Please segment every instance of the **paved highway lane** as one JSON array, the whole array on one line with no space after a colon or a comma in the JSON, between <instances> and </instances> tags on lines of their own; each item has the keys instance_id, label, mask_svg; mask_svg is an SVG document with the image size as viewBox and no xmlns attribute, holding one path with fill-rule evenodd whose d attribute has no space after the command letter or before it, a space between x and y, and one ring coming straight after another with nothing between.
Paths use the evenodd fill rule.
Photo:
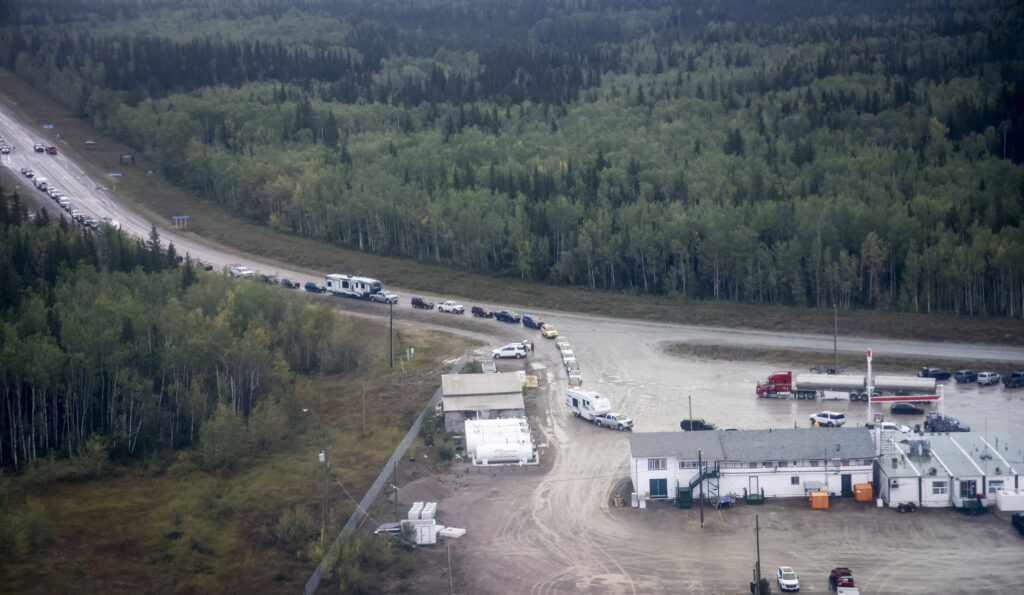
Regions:
<instances>
[{"instance_id":1,"label":"paved highway lane","mask_svg":"<svg viewBox=\"0 0 1024 595\"><path fill-rule=\"evenodd\" d=\"M109 218L120 222L125 231L142 238L148 238L153 221L127 208L118 201L107 180L98 180L87 174L64 149L57 156L33 152L32 145L45 139L43 132L23 122L6 105L0 105L0 135L17 148L9 155L4 155L0 163L22 181L22 193L39 193L20 172L21 167L28 167L71 196L74 206L96 219ZM668 342L687 342L739 346L831 351L832 336L823 336L687 326L633 321L521 308L519 310L538 314L560 325L570 325L575 329L589 329L588 333L578 337L577 341L587 341L586 336L594 336L594 351L612 346L625 346L619 360L627 363L645 351L643 346ZM948 343L940 344L898 340L841 337L840 349L845 352L861 353L871 346L879 357L898 355L920 357L924 360L930 357L974 359L1011 362L1024 367L1024 347L977 346ZM323 281L322 274L299 270L284 264L255 258L205 240L193 234L176 232L164 221L156 221L156 226L164 242L173 242L178 252L209 262L219 269L233 263L245 265L259 272L300 281ZM411 309L408 297L418 292L396 288L403 297L397 309L400 313ZM464 299L467 309L474 303Z\"/></svg>"}]
</instances>

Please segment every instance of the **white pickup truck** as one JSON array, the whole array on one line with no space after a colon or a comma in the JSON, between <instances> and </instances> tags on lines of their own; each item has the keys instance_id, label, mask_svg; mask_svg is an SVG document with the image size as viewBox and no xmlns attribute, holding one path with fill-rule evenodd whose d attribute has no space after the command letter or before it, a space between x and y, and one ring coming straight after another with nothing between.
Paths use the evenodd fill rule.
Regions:
<instances>
[{"instance_id":1,"label":"white pickup truck","mask_svg":"<svg viewBox=\"0 0 1024 595\"><path fill-rule=\"evenodd\" d=\"M633 421L624 415L613 412L609 412L600 414L594 416L594 423L600 427L609 427L620 431L633 430Z\"/></svg>"},{"instance_id":2,"label":"white pickup truck","mask_svg":"<svg viewBox=\"0 0 1024 595\"><path fill-rule=\"evenodd\" d=\"M243 278L250 278L254 277L255 273L248 267L236 264L232 264L230 267L230 274L232 277Z\"/></svg>"},{"instance_id":3,"label":"white pickup truck","mask_svg":"<svg viewBox=\"0 0 1024 595\"><path fill-rule=\"evenodd\" d=\"M371 301L392 304L397 304L399 296L396 293L382 290L369 295L369 300Z\"/></svg>"},{"instance_id":4,"label":"white pickup truck","mask_svg":"<svg viewBox=\"0 0 1024 595\"><path fill-rule=\"evenodd\" d=\"M464 306L453 301L449 300L445 300L437 305L437 311L442 312L457 314L464 314L465 309Z\"/></svg>"}]
</instances>

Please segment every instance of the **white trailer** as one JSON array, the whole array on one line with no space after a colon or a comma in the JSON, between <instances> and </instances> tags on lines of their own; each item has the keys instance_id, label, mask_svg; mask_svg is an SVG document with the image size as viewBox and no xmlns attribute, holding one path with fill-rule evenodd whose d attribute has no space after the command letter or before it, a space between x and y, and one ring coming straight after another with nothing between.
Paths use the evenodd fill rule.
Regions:
<instances>
[{"instance_id":1,"label":"white trailer","mask_svg":"<svg viewBox=\"0 0 1024 595\"><path fill-rule=\"evenodd\" d=\"M800 399L813 399L825 396L823 391L842 391L849 395L849 399L867 401L869 396L879 396L884 393L907 394L933 394L936 389L936 380L932 378L924 378L913 376L873 376L873 390L871 395L868 394L868 377L864 375L796 374L789 372L776 372L768 377L767 381L757 384L756 391L758 396L764 398L780 398L794 397Z\"/></svg>"},{"instance_id":2,"label":"white trailer","mask_svg":"<svg viewBox=\"0 0 1024 595\"><path fill-rule=\"evenodd\" d=\"M594 422L596 416L611 412L611 404L610 400L591 390L579 388L569 388L566 393L566 406L573 415Z\"/></svg>"},{"instance_id":3,"label":"white trailer","mask_svg":"<svg viewBox=\"0 0 1024 595\"><path fill-rule=\"evenodd\" d=\"M382 283L378 280L371 278L340 274L329 274L325 276L325 284L326 290L336 295L346 297L351 297L361 299L369 299L371 295L376 294L382 290Z\"/></svg>"}]
</instances>

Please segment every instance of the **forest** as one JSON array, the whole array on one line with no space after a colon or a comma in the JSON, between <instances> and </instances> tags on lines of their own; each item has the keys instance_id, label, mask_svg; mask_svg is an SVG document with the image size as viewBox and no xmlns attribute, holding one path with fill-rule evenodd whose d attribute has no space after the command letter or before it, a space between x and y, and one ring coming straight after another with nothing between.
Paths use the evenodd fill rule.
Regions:
<instances>
[{"instance_id":1,"label":"forest","mask_svg":"<svg viewBox=\"0 0 1024 595\"><path fill-rule=\"evenodd\" d=\"M46 457L107 461L139 460L150 453L196 447L207 469L231 468L234 450L247 444L238 435L245 432L255 448L269 450L287 430L287 417L295 414L292 396L296 374L339 374L356 368L359 351L337 337L338 319L328 306L290 298L282 290L254 282L238 282L204 271L187 257L180 264L172 244L165 246L154 229L148 240L135 239L106 225L97 233L83 232L63 218L53 222L41 211L32 219L16 193L9 197L0 192L0 467L19 468Z\"/></svg>"},{"instance_id":2,"label":"forest","mask_svg":"<svg viewBox=\"0 0 1024 595\"><path fill-rule=\"evenodd\" d=\"M605 0L508 2L267 0L41 0L8 6L0 28L0 63L103 131L157 161L166 179L271 228L377 254L402 257L488 274L598 290L756 303L1024 317L1024 6L1008 0L921 0L898 4L876 1ZM154 438L170 442L188 434L185 383L224 391L229 372L212 368L163 375L176 411ZM260 399L241 391L239 409L246 412ZM151 326L143 321L130 329L135 337ZM108 399L116 383L97 389Z\"/></svg>"}]
</instances>

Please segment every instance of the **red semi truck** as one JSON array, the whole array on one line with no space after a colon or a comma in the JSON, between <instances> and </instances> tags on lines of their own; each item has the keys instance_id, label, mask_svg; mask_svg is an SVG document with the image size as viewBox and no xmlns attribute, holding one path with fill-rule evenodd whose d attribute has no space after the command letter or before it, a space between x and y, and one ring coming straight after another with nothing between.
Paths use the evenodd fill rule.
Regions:
<instances>
[{"instance_id":1,"label":"red semi truck","mask_svg":"<svg viewBox=\"0 0 1024 595\"><path fill-rule=\"evenodd\" d=\"M789 371L781 371L772 374L763 382L759 382L756 387L756 395L761 398L783 398L814 399L822 395L823 391L836 391L847 393L851 401L861 400L868 401L867 377L863 375L835 374L794 374ZM935 378L921 378L914 376L874 376L873 381L875 396L887 393L906 394L934 394L936 386Z\"/></svg>"}]
</instances>

